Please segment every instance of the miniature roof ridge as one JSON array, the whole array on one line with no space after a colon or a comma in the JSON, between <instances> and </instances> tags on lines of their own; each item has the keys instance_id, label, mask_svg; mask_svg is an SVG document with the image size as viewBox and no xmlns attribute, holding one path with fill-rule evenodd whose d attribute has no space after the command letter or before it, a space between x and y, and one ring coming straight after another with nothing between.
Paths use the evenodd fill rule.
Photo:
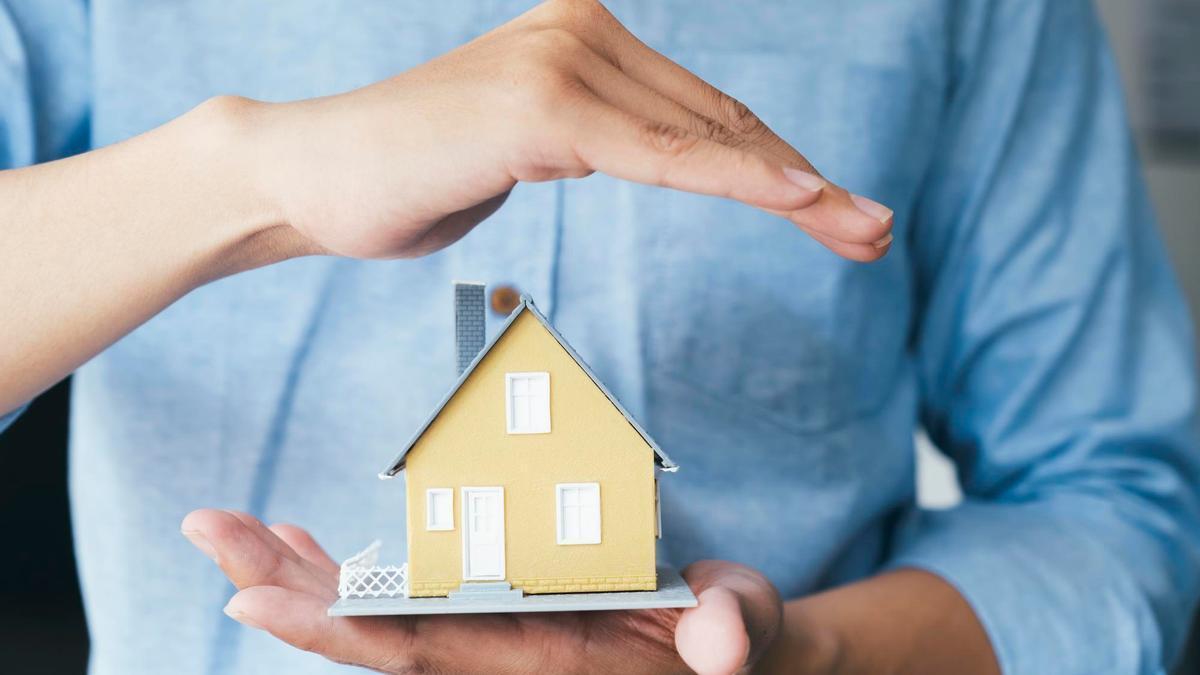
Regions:
<instances>
[{"instance_id":1,"label":"miniature roof ridge","mask_svg":"<svg viewBox=\"0 0 1200 675\"><path fill-rule=\"evenodd\" d=\"M554 338L654 452L656 463L662 471L673 472L679 468L631 415L578 354L538 309L529 295L522 293L520 303L510 314L497 332L485 345L463 371L446 395L441 400L389 466L378 475L380 479L391 479L404 468L406 457L409 452L490 351L499 341L523 311L527 309Z\"/></svg>"}]
</instances>

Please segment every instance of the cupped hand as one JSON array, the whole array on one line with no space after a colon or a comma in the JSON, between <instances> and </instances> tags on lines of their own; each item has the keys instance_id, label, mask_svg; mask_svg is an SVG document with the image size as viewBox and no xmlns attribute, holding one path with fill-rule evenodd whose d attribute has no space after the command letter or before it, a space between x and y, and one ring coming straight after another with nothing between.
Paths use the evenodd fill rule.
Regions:
<instances>
[{"instance_id":1,"label":"cupped hand","mask_svg":"<svg viewBox=\"0 0 1200 675\"><path fill-rule=\"evenodd\" d=\"M582 177L597 172L641 183L730 198L786 218L836 253L864 262L883 256L891 239L892 212L885 207L852 194L820 177L809 162L745 106L652 49L628 32L597 0L550 0L496 29L440 57L390 79L340 95L281 104L266 104L223 98L237 129L250 129L251 178L280 220L322 250L363 258L413 257L446 247L500 207L516 183Z\"/></svg>"},{"instance_id":2,"label":"cupped hand","mask_svg":"<svg viewBox=\"0 0 1200 675\"><path fill-rule=\"evenodd\" d=\"M727 674L750 669L778 634L782 605L775 588L760 574L742 565L717 561L695 562L683 574L700 601L697 608L598 612L447 615L401 617L329 617L325 612L337 596L338 566L305 530L289 525L266 526L246 513L205 509L188 514L181 526L184 535L211 558L239 590L224 609L234 620L261 629L290 644L341 663L354 664L389 673L437 672L442 673L568 672L675 673Z\"/></svg>"}]
</instances>

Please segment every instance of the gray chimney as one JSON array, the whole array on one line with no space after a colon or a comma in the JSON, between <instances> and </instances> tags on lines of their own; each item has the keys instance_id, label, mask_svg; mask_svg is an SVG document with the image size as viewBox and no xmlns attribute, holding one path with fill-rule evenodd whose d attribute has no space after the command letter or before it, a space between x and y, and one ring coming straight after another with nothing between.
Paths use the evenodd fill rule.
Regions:
<instances>
[{"instance_id":1,"label":"gray chimney","mask_svg":"<svg viewBox=\"0 0 1200 675\"><path fill-rule=\"evenodd\" d=\"M484 284L472 282L454 282L455 339L457 372L460 376L472 361L484 347L485 337L485 329Z\"/></svg>"}]
</instances>

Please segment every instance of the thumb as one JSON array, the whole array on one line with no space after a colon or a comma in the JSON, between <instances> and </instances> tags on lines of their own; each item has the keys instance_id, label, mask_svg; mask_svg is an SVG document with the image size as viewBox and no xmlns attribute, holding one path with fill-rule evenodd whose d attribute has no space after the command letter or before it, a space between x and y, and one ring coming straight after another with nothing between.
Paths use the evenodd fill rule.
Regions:
<instances>
[{"instance_id":1,"label":"thumb","mask_svg":"<svg viewBox=\"0 0 1200 675\"><path fill-rule=\"evenodd\" d=\"M675 642L680 656L687 665L701 675L728 675L756 662L777 635L782 615L782 606L777 590L762 574L746 566L722 561L699 561L684 570L683 575L698 597L698 606L683 612L676 627Z\"/></svg>"}]
</instances>

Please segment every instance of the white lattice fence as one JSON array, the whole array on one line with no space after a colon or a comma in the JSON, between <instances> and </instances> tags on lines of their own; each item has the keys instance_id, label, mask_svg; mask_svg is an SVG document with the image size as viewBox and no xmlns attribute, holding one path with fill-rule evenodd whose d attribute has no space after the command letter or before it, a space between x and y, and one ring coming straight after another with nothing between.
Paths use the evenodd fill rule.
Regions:
<instances>
[{"instance_id":1,"label":"white lattice fence","mask_svg":"<svg viewBox=\"0 0 1200 675\"><path fill-rule=\"evenodd\" d=\"M383 566L376 565L381 542L375 541L362 552L345 561L341 566L339 577L339 597L346 598L408 597L407 564Z\"/></svg>"}]
</instances>

